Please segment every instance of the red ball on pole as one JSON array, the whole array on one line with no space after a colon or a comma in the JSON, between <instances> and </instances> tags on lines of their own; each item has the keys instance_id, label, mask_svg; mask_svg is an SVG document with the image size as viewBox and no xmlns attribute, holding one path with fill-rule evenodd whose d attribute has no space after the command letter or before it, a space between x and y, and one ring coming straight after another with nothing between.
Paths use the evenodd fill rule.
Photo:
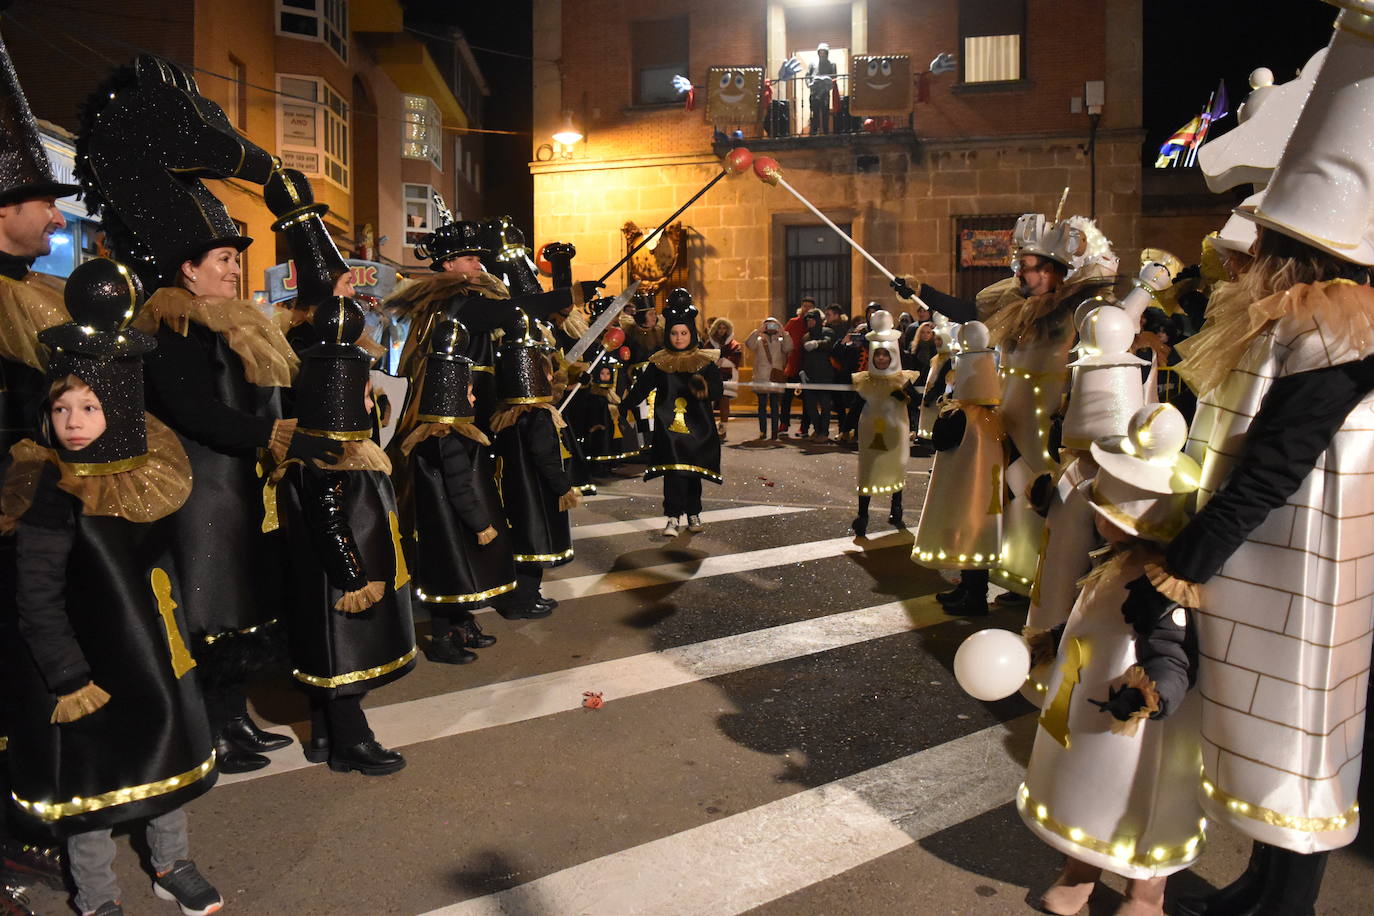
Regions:
<instances>
[{"instance_id":1,"label":"red ball on pole","mask_svg":"<svg viewBox=\"0 0 1374 916\"><path fill-rule=\"evenodd\" d=\"M612 350L618 348L624 343L625 335L623 330L616 327L611 327L604 333L602 338L603 344L607 350Z\"/></svg>"},{"instance_id":2,"label":"red ball on pole","mask_svg":"<svg viewBox=\"0 0 1374 916\"><path fill-rule=\"evenodd\" d=\"M741 147L731 150L724 158L724 168L732 175L741 174L750 168L754 160L753 154L746 148Z\"/></svg>"},{"instance_id":3,"label":"red ball on pole","mask_svg":"<svg viewBox=\"0 0 1374 916\"><path fill-rule=\"evenodd\" d=\"M753 157L753 170L758 178L768 184L776 186L782 174L780 166L774 158L763 156L765 157Z\"/></svg>"}]
</instances>

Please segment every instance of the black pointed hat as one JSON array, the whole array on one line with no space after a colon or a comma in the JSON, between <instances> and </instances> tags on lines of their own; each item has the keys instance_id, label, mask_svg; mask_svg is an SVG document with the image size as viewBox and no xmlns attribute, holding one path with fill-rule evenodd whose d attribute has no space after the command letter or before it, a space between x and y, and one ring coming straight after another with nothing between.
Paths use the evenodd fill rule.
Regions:
<instances>
[{"instance_id":1,"label":"black pointed hat","mask_svg":"<svg viewBox=\"0 0 1374 916\"><path fill-rule=\"evenodd\" d=\"M438 323L431 336L431 348L426 358L426 369L417 418L420 422L443 423L474 416L474 406L468 398L472 376L472 360L463 355L468 343L469 335L464 325L453 319L446 319Z\"/></svg>"},{"instance_id":2,"label":"black pointed hat","mask_svg":"<svg viewBox=\"0 0 1374 916\"><path fill-rule=\"evenodd\" d=\"M79 451L67 451L52 441L63 461L73 465L79 475L90 476L129 470L147 461L147 449L142 356L156 347L154 338L129 327L143 301L143 288L136 274L116 261L100 258L79 265L67 280L63 297L73 321L39 332L39 340L51 349L47 372L50 382L76 376L95 392L106 418L106 431Z\"/></svg>"},{"instance_id":3,"label":"black pointed hat","mask_svg":"<svg viewBox=\"0 0 1374 916\"><path fill-rule=\"evenodd\" d=\"M553 400L552 386L546 371L548 347L534 324L522 310L517 310L517 316L512 325L505 328L496 360L497 395L504 404L548 403Z\"/></svg>"},{"instance_id":4,"label":"black pointed hat","mask_svg":"<svg viewBox=\"0 0 1374 916\"><path fill-rule=\"evenodd\" d=\"M668 296L663 310L664 348L670 350L674 349L669 342L669 335L673 326L684 325L689 328L691 336L690 344L685 349L690 349L699 346L699 336L697 324L698 311L693 303L691 295L686 289L676 288Z\"/></svg>"},{"instance_id":5,"label":"black pointed hat","mask_svg":"<svg viewBox=\"0 0 1374 916\"><path fill-rule=\"evenodd\" d=\"M311 322L321 341L301 352L301 371L294 387L298 425L297 430L306 434L346 441L369 438L372 431L372 419L364 404L372 359L369 353L355 343L364 333L365 321L362 307L349 297L333 297L319 304Z\"/></svg>"},{"instance_id":6,"label":"black pointed hat","mask_svg":"<svg viewBox=\"0 0 1374 916\"><path fill-rule=\"evenodd\" d=\"M0 206L14 204L35 198L72 196L80 191L80 186L57 182L42 144L36 123L3 40L0 40Z\"/></svg>"},{"instance_id":7,"label":"black pointed hat","mask_svg":"<svg viewBox=\"0 0 1374 916\"><path fill-rule=\"evenodd\" d=\"M217 104L201 95L194 79L174 63L143 53L131 64L115 69L84 102L76 145L76 169L91 213L99 211L108 241L119 260L138 273L148 290L172 282L181 264L217 247L246 248L253 240L241 235L227 210L201 180L237 178L261 184L266 181L278 160L239 133Z\"/></svg>"},{"instance_id":8,"label":"black pointed hat","mask_svg":"<svg viewBox=\"0 0 1374 916\"><path fill-rule=\"evenodd\" d=\"M277 217L271 228L285 237L295 266L297 306L302 308L317 305L333 296L335 283L349 268L320 217L330 211L327 205L316 202L310 181L297 169L284 168L274 171L264 187L264 199L272 213Z\"/></svg>"}]
</instances>

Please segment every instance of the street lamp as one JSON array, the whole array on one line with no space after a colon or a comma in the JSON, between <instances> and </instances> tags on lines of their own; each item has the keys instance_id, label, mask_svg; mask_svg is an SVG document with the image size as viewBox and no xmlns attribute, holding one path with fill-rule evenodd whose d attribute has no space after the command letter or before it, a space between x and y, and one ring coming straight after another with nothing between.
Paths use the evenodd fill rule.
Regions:
<instances>
[{"instance_id":1,"label":"street lamp","mask_svg":"<svg viewBox=\"0 0 1374 916\"><path fill-rule=\"evenodd\" d=\"M571 111L566 111L561 128L551 136L554 141L564 146L571 146L583 140L584 134L578 129L574 123Z\"/></svg>"}]
</instances>

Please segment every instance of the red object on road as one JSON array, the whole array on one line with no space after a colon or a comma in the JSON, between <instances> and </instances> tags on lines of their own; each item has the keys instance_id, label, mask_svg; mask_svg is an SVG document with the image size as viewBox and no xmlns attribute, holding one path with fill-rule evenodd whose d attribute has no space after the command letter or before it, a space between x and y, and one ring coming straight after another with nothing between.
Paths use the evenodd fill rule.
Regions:
<instances>
[{"instance_id":1,"label":"red object on road","mask_svg":"<svg viewBox=\"0 0 1374 916\"><path fill-rule=\"evenodd\" d=\"M583 695L582 705L587 708L594 709L600 708L605 705L602 692L589 691L585 691Z\"/></svg>"}]
</instances>

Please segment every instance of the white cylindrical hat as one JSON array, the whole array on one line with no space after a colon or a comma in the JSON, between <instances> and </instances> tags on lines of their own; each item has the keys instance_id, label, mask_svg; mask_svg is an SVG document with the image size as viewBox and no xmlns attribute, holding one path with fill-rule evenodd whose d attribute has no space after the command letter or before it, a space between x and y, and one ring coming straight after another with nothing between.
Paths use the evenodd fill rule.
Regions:
<instances>
[{"instance_id":1,"label":"white cylindrical hat","mask_svg":"<svg viewBox=\"0 0 1374 916\"><path fill-rule=\"evenodd\" d=\"M983 322L971 321L961 325L959 336L960 351L955 358L952 399L963 403L990 406L1000 404L1002 384L998 370L996 352L988 348L990 334Z\"/></svg>"},{"instance_id":2,"label":"white cylindrical hat","mask_svg":"<svg viewBox=\"0 0 1374 916\"><path fill-rule=\"evenodd\" d=\"M866 336L869 346L868 373L874 376L892 376L902 371L900 359L900 345L901 333L895 329L891 313L885 310L879 310L872 313L869 320L870 330ZM880 369L875 366L874 355L880 350L886 351L890 357L887 367Z\"/></svg>"},{"instance_id":3,"label":"white cylindrical hat","mask_svg":"<svg viewBox=\"0 0 1374 916\"><path fill-rule=\"evenodd\" d=\"M1091 455L1100 467L1092 486L1090 502L1094 510L1127 534L1167 544L1186 524L1188 499L1199 487L1200 467L1181 451L1187 437L1187 422L1175 407L1168 404L1153 404L1142 408L1129 420L1125 436L1101 438L1091 446Z\"/></svg>"},{"instance_id":4,"label":"white cylindrical hat","mask_svg":"<svg viewBox=\"0 0 1374 916\"><path fill-rule=\"evenodd\" d=\"M1374 145L1370 141L1367 115L1374 100L1374 18L1367 2L1341 0L1336 4L1344 8L1337 18L1336 30L1291 137L1267 187L1266 195L1256 208L1237 210L1266 228L1277 231L1350 262L1374 266Z\"/></svg>"}]
</instances>

